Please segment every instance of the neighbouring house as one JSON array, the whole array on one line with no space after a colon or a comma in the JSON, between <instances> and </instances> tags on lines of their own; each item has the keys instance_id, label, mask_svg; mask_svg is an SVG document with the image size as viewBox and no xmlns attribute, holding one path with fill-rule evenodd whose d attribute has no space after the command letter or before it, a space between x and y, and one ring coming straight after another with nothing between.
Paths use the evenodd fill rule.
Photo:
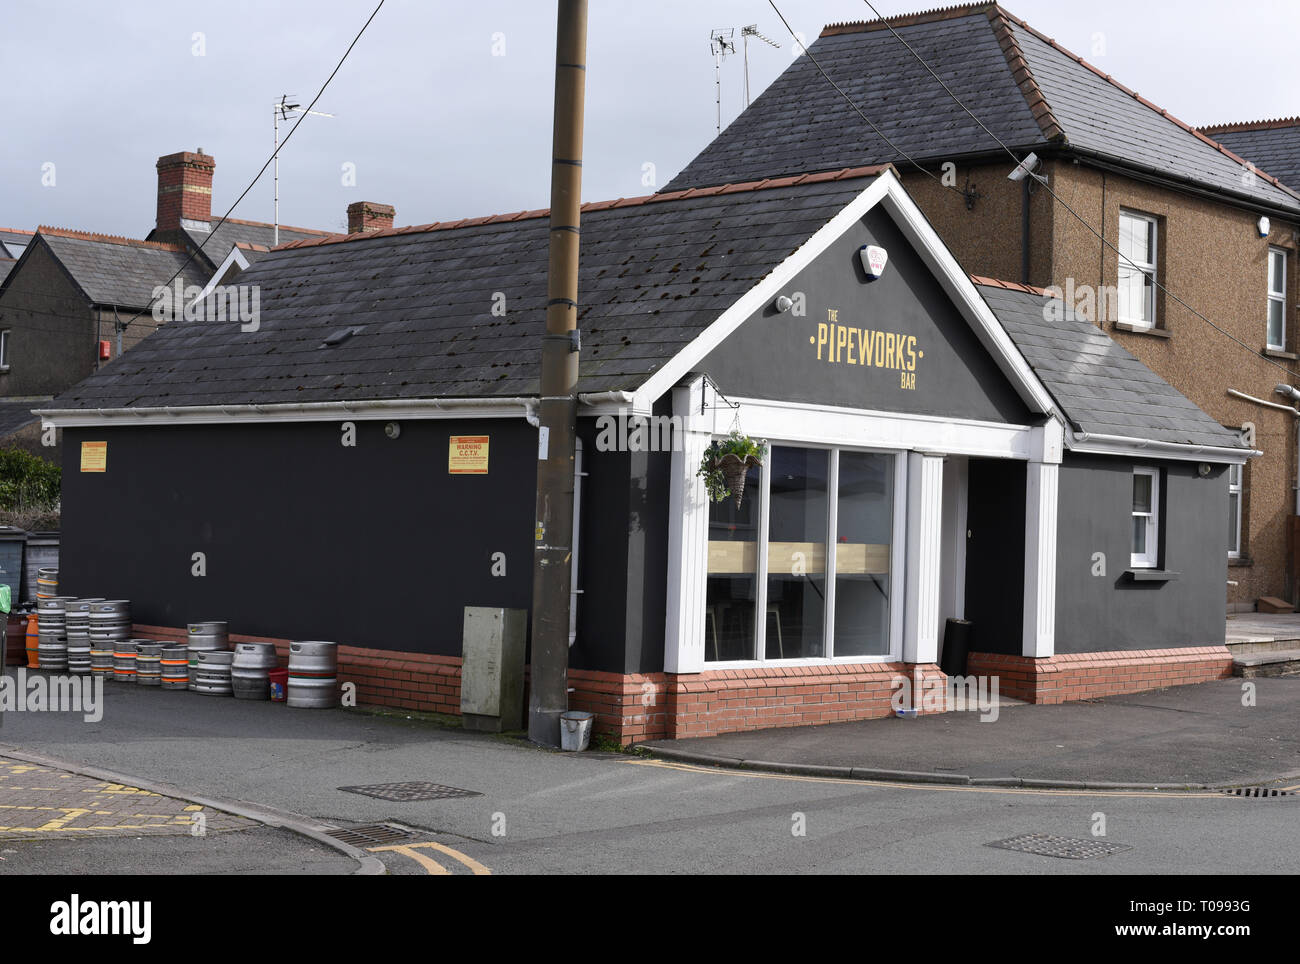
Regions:
<instances>
[{"instance_id":1,"label":"neighbouring house","mask_svg":"<svg viewBox=\"0 0 1300 964\"><path fill-rule=\"evenodd\" d=\"M1053 289L1221 424L1244 433L1263 455L1233 473L1222 510L1232 521L1224 563L1228 610L1252 610L1262 597L1296 601L1297 565L1297 412L1274 386L1300 384L1300 341L1296 321L1300 204L1296 121L1196 130L994 3L976 3L891 18L896 35L881 21L828 25L821 37L664 188L665 192L893 161L907 189L962 265L974 273ZM1032 175L1013 183L1007 177L1031 152L1039 159ZM912 51L931 65L971 113L954 101Z\"/></svg>"},{"instance_id":2,"label":"neighbouring house","mask_svg":"<svg viewBox=\"0 0 1300 964\"><path fill-rule=\"evenodd\" d=\"M1229 123L1199 127L1201 132L1291 187L1300 190L1300 116L1282 119Z\"/></svg>"},{"instance_id":3,"label":"neighbouring house","mask_svg":"<svg viewBox=\"0 0 1300 964\"><path fill-rule=\"evenodd\" d=\"M0 228L0 260L9 260L16 261L22 254L25 248L32 240L33 232L9 228Z\"/></svg>"},{"instance_id":4,"label":"neighbouring house","mask_svg":"<svg viewBox=\"0 0 1300 964\"><path fill-rule=\"evenodd\" d=\"M599 729L623 741L888 715L898 679L939 681L945 620L972 620L971 672L999 674L1004 692L1045 703L1227 676L1222 597L1229 477L1253 452L1101 331L1040 289L968 275L887 165L731 184L583 205L579 320L581 339L570 683L573 707L595 711ZM191 620L225 618L235 640L332 639L340 644L340 676L364 703L459 713L464 606L531 607L537 459L569 456L538 445L538 363L547 295L548 212L540 210L292 243L259 256L239 277L261 291L261 326L250 332L231 322L164 326L118 361L63 393L40 412L65 435L61 592L131 599L136 635L179 639ZM743 504L710 502L696 469L707 446L735 425L771 446L763 466L750 470ZM863 246L886 264L875 281L865 268Z\"/></svg>"},{"instance_id":5,"label":"neighbouring house","mask_svg":"<svg viewBox=\"0 0 1300 964\"><path fill-rule=\"evenodd\" d=\"M0 400L10 412L5 424L23 421L9 434L22 446L58 459L58 452L40 444L42 431L33 414L24 421L16 413L25 405L28 412L84 378L138 343L159 325L152 312L155 287L166 284L179 270L179 283L200 288L227 280L269 246L275 230L271 224L231 219L221 225L210 215L214 158L199 151L159 157L156 225L145 240L43 226L35 233L0 228L0 247L16 258L12 265L0 260ZM281 240L328 237L329 232L280 227Z\"/></svg>"}]
</instances>

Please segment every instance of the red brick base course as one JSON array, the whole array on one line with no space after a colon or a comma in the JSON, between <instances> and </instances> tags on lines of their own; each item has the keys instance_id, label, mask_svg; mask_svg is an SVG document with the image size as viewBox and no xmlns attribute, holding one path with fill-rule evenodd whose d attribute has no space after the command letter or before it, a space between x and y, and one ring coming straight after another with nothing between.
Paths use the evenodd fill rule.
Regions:
<instances>
[{"instance_id":1,"label":"red brick base course","mask_svg":"<svg viewBox=\"0 0 1300 964\"><path fill-rule=\"evenodd\" d=\"M918 686L944 677L934 664L875 663L852 665L801 666L712 671L689 675L653 674L620 674L570 669L570 708L595 713L595 730L626 745L652 739L710 735L743 730L817 724L888 716L893 712L891 698L898 675L916 679ZM460 715L460 658L340 646L338 680L355 684L357 703ZM135 625L135 637L184 642L187 630L181 628ZM273 642L283 663L287 663L289 640L233 634L230 642Z\"/></svg>"},{"instance_id":2,"label":"red brick base course","mask_svg":"<svg viewBox=\"0 0 1300 964\"><path fill-rule=\"evenodd\" d=\"M1088 698L1139 692L1171 686L1204 682L1231 676L1233 661L1225 645L1156 650L1120 651L1079 654L1062 654L1046 658L1038 658L982 653L970 653L966 673L971 676L998 676L1001 695L1036 703L1053 704Z\"/></svg>"},{"instance_id":3,"label":"red brick base course","mask_svg":"<svg viewBox=\"0 0 1300 964\"><path fill-rule=\"evenodd\" d=\"M621 674L570 669L570 708L595 713L595 731L625 745L655 739L703 736L746 730L818 724L883 717L893 714L892 696L902 675L916 687L942 682L945 677L935 664L886 663L795 666L706 671L698 674ZM1231 676L1232 660L1225 646L1178 649L1062 655L1040 659L972 652L966 670L970 676L998 676L1000 694L1037 703L1052 703L1194 683ZM459 715L461 659L454 657L340 646L338 680L355 684L357 703ZM184 642L186 629L135 625L135 636ZM271 642L287 664L289 640L231 634L231 642Z\"/></svg>"}]
</instances>

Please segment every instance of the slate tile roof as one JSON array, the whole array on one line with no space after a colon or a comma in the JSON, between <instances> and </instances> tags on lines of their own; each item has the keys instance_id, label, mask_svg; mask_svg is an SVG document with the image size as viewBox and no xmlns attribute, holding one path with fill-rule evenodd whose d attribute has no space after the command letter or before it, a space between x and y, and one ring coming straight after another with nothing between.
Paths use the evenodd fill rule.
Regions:
<instances>
[{"instance_id":1,"label":"slate tile roof","mask_svg":"<svg viewBox=\"0 0 1300 964\"><path fill-rule=\"evenodd\" d=\"M38 416L32 414L32 409L42 407L43 401L29 399L21 401L12 401L0 400L0 439L6 438L26 426L38 420Z\"/></svg>"},{"instance_id":2,"label":"slate tile roof","mask_svg":"<svg viewBox=\"0 0 1300 964\"><path fill-rule=\"evenodd\" d=\"M938 73L962 102L1012 151L1070 150L1300 214L1300 195L1279 183L1273 172L1246 174L1241 158L1078 57L994 3L983 2L890 19L896 31ZM872 130L821 74L808 56L801 56L667 186L664 190L890 161L903 170L911 168L903 153L926 165L1001 150L996 141L950 97L906 47L879 21L828 26L809 51L885 137Z\"/></svg>"},{"instance_id":3,"label":"slate tile roof","mask_svg":"<svg viewBox=\"0 0 1300 964\"><path fill-rule=\"evenodd\" d=\"M260 304L259 330L245 334L237 323L172 322L50 404L52 408L110 408L531 395L538 389L538 350L544 327L549 220L541 210L433 225L391 229L367 235L292 242L262 256L236 279L239 285L258 285ZM579 325L583 336L579 387L582 392L634 389L838 213L884 169L877 167L583 205ZM334 347L322 347L325 337L345 327L358 332Z\"/></svg>"},{"instance_id":4,"label":"slate tile roof","mask_svg":"<svg viewBox=\"0 0 1300 964\"><path fill-rule=\"evenodd\" d=\"M978 290L1044 385L1077 431L1183 444L1218 446L1245 450L1238 433L1222 426L1087 319L1075 316L1072 310L1043 290L974 276Z\"/></svg>"},{"instance_id":5,"label":"slate tile roof","mask_svg":"<svg viewBox=\"0 0 1300 964\"><path fill-rule=\"evenodd\" d=\"M212 230L208 232L187 228L185 233L196 247L203 243L202 254L208 258L214 268L222 264L232 248L239 243L249 244L268 249L274 244L275 232L273 224L231 218L222 223L218 217L210 220ZM330 232L280 225L279 244L297 240L305 240L329 236Z\"/></svg>"},{"instance_id":6,"label":"slate tile roof","mask_svg":"<svg viewBox=\"0 0 1300 964\"><path fill-rule=\"evenodd\" d=\"M1238 155L1250 161L1292 188L1300 190L1300 117L1282 119L1237 123L1204 127L1200 130Z\"/></svg>"},{"instance_id":7,"label":"slate tile roof","mask_svg":"<svg viewBox=\"0 0 1300 964\"><path fill-rule=\"evenodd\" d=\"M32 242L35 233L18 229L0 228L0 258L16 259L21 256L25 247Z\"/></svg>"},{"instance_id":8,"label":"slate tile roof","mask_svg":"<svg viewBox=\"0 0 1300 964\"><path fill-rule=\"evenodd\" d=\"M185 264L187 255L179 246L42 226L37 233L93 303L137 309L146 308L152 303L152 292L155 286L166 284L173 274ZM191 261L179 278L187 285L203 285L211 272L204 266Z\"/></svg>"},{"instance_id":9,"label":"slate tile roof","mask_svg":"<svg viewBox=\"0 0 1300 964\"><path fill-rule=\"evenodd\" d=\"M0 284L2 284L16 263L16 259L8 258L0 258Z\"/></svg>"}]
</instances>

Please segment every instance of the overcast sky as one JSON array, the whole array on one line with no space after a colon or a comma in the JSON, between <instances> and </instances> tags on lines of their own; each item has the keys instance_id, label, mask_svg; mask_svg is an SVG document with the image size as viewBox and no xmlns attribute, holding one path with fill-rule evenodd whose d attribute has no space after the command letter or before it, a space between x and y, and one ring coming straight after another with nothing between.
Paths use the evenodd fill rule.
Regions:
<instances>
[{"instance_id":1,"label":"overcast sky","mask_svg":"<svg viewBox=\"0 0 1300 964\"><path fill-rule=\"evenodd\" d=\"M154 226L157 156L200 147L216 159L213 213L225 212L272 151L272 103L286 92L306 103L323 82L378 0L224 0L220 3L132 0L0 0L0 226L34 229L39 223L141 237ZM281 154L281 222L338 231L353 200L393 203L401 225L547 206L556 4L539 0L388 0L316 107L337 116L307 119ZM583 195L586 201L643 194L642 165L652 162L661 186L714 136L714 77L708 41L712 27L754 25L783 46L750 45L751 86L755 97L790 61L792 42L766 0L591 0ZM1007 9L1190 124L1300 114L1294 47L1300 28L1300 3L1290 0L1231 5L1207 0L1089 0L1011 0ZM792 26L812 41L825 23L873 18L862 0L777 0ZM743 107L743 68L738 55L723 63L723 125ZM274 197L269 169L232 216L270 222ZM936 0L875 2L886 15L932 8ZM355 165L356 186L343 185L344 164ZM42 170L53 163L54 186L42 186ZM1104 39L1105 54L1092 55L1096 34Z\"/></svg>"}]
</instances>

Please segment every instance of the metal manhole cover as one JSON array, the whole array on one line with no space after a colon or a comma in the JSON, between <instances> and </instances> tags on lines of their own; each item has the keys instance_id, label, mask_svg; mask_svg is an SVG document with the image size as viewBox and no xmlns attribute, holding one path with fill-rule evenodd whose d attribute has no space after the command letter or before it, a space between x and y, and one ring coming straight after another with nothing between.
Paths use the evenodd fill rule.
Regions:
<instances>
[{"instance_id":1,"label":"metal manhole cover","mask_svg":"<svg viewBox=\"0 0 1300 964\"><path fill-rule=\"evenodd\" d=\"M1111 843L1089 838L1071 838L1041 833L1029 833L990 843L986 846L1018 852L1069 859L1087 859L1103 857L1133 849L1127 845Z\"/></svg>"},{"instance_id":2,"label":"metal manhole cover","mask_svg":"<svg viewBox=\"0 0 1300 964\"><path fill-rule=\"evenodd\" d=\"M415 832L391 824L375 824L355 827L342 828L326 831L326 835L351 845L361 847L389 843L396 840L406 839L415 836Z\"/></svg>"},{"instance_id":3,"label":"metal manhole cover","mask_svg":"<svg viewBox=\"0 0 1300 964\"><path fill-rule=\"evenodd\" d=\"M368 796L380 799L399 802L479 796L479 792L426 782L406 782L387 784L338 787L339 790Z\"/></svg>"},{"instance_id":4,"label":"metal manhole cover","mask_svg":"<svg viewBox=\"0 0 1300 964\"><path fill-rule=\"evenodd\" d=\"M1223 794L1251 798L1259 798L1289 796L1295 796L1294 791L1255 786L1253 787L1240 787L1222 790Z\"/></svg>"}]
</instances>

